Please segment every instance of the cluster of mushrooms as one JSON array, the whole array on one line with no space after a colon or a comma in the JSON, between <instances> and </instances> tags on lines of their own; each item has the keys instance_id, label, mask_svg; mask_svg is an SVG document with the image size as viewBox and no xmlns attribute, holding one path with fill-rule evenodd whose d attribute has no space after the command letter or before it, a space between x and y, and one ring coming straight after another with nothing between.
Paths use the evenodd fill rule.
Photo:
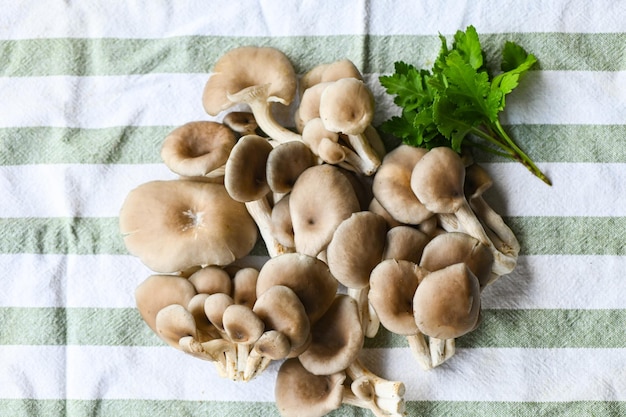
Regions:
<instances>
[{"instance_id":1,"label":"cluster of mushrooms","mask_svg":"<svg viewBox=\"0 0 626 417\"><path fill-rule=\"evenodd\" d=\"M218 121L192 121L173 130L162 142L161 159L179 178L142 184L129 193L120 211L120 227L127 249L154 272L135 291L137 307L148 326L168 344L195 357L213 362L221 376L236 381L250 381L277 360L276 403L282 416L322 416L346 404L367 408L377 416L401 416L404 412L404 382L387 380L369 371L360 358L365 337L375 337L381 325L389 331L406 337L418 364L425 369L436 367L454 355L454 340L476 328L480 321L481 290L515 267L520 246L513 233L481 196L493 184L487 173L469 157L445 148L421 149L403 145L387 152L373 125L374 99L357 68L348 59L320 65L298 78L290 61L281 51L267 47L238 47L220 57L204 89L202 103L207 113ZM245 263L260 237L267 249L268 259L259 266ZM299 104L289 114L291 130L278 120L276 106L287 110L299 97Z\"/></svg>"}]
</instances>

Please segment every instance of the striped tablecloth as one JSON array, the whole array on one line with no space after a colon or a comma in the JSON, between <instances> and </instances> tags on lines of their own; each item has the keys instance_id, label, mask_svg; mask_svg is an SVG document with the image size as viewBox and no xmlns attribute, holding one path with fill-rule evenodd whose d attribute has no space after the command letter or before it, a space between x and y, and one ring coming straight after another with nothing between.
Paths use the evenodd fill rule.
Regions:
<instances>
[{"instance_id":1,"label":"striped tablecloth","mask_svg":"<svg viewBox=\"0 0 626 417\"><path fill-rule=\"evenodd\" d=\"M426 373L415 364L404 341L383 331L365 344L364 361L383 377L405 381L408 416L626 416L626 2L611 0L349 1L122 1L0 0L0 391L0 416L277 416L273 393L276 365L251 383L236 383L219 378L212 364L192 358L164 345L141 320L134 307L133 289L151 273L126 251L118 231L117 212L130 189L148 180L174 178L159 160L160 142L172 128L192 120L209 120L201 105L202 88L217 58L232 47L243 45L270 45L286 52L300 74L320 63L348 57L363 72L377 99L376 125L395 112L377 80L380 74L390 73L398 59L429 68L439 49L439 33L447 36L474 24L488 55L495 57L505 40L514 40L536 55L540 63L508 101L505 121L511 133L555 183L549 188L528 174L521 165L483 156L479 157L497 181L487 198L505 217L523 244L518 268L483 293L484 321L478 330L458 340L458 354L442 367ZM345 405L333 416L366 416L370 413Z\"/></svg>"}]
</instances>

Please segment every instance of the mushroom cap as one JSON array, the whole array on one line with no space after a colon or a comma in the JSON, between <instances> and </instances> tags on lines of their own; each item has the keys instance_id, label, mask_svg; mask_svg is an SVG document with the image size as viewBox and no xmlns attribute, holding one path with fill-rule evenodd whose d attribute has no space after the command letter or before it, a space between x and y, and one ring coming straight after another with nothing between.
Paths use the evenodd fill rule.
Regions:
<instances>
[{"instance_id":1,"label":"mushroom cap","mask_svg":"<svg viewBox=\"0 0 626 417\"><path fill-rule=\"evenodd\" d=\"M188 336L196 337L196 325L193 315L184 307L178 304L173 304L165 307L158 312L155 319L155 324L158 336L175 348L180 348L179 342L181 338Z\"/></svg>"},{"instance_id":2,"label":"mushroom cap","mask_svg":"<svg viewBox=\"0 0 626 417\"><path fill-rule=\"evenodd\" d=\"M221 337L220 334L210 321L206 315L204 305L205 307L206 300L211 294L201 293L194 296L189 302L186 307L187 309L192 315L195 321L196 327L196 340L201 343Z\"/></svg>"},{"instance_id":3,"label":"mushroom cap","mask_svg":"<svg viewBox=\"0 0 626 417\"><path fill-rule=\"evenodd\" d=\"M359 316L358 306L355 299L347 295L337 294L333 303L325 314L311 327L312 341L307 350L300 354L299 359L303 366L310 372L316 375L327 375L343 371L349 367L358 357L364 340L364 335Z\"/></svg>"},{"instance_id":4,"label":"mushroom cap","mask_svg":"<svg viewBox=\"0 0 626 417\"><path fill-rule=\"evenodd\" d=\"M430 273L423 279L416 290L413 302L414 316L417 326L422 333L428 336L441 339L451 339L459 337L473 330L478 322L480 311L480 286L478 280L467 266L463 263L458 263Z\"/></svg>"},{"instance_id":5,"label":"mushroom cap","mask_svg":"<svg viewBox=\"0 0 626 417\"><path fill-rule=\"evenodd\" d=\"M204 176L225 164L236 141L235 133L226 126L220 123L209 121L193 121L176 128L164 139L161 149L161 157L168 168L175 173L184 176Z\"/></svg>"},{"instance_id":6,"label":"mushroom cap","mask_svg":"<svg viewBox=\"0 0 626 417\"><path fill-rule=\"evenodd\" d=\"M234 304L234 300L228 294L220 293L210 294L205 300L204 307L205 315L212 324L218 329L224 331L223 322L223 313L229 306Z\"/></svg>"},{"instance_id":7,"label":"mushroom cap","mask_svg":"<svg viewBox=\"0 0 626 417\"><path fill-rule=\"evenodd\" d=\"M215 116L234 105L228 98L228 94L235 94L246 88L259 85L269 84L269 93L268 102L279 102L285 105L289 105L295 96L297 89L297 78L292 64L287 56L279 50L269 47L242 46L230 50L221 56L215 64L211 75L205 85L202 98L202 103L205 110L209 115Z\"/></svg>"},{"instance_id":8,"label":"mushroom cap","mask_svg":"<svg viewBox=\"0 0 626 417\"><path fill-rule=\"evenodd\" d=\"M427 209L413 192L410 187L413 170L418 161L429 152L425 149L413 147L408 145L400 145L385 156L375 175L372 186L373 194L382 207L398 222L406 224L418 224L432 216L432 212Z\"/></svg>"},{"instance_id":9,"label":"mushroom cap","mask_svg":"<svg viewBox=\"0 0 626 417\"><path fill-rule=\"evenodd\" d=\"M251 267L245 267L235 272L232 281L232 295L233 299L236 304L245 305L251 308L256 301L256 285L259 273L258 269Z\"/></svg>"},{"instance_id":10,"label":"mushroom cap","mask_svg":"<svg viewBox=\"0 0 626 417\"><path fill-rule=\"evenodd\" d=\"M414 317L413 305L415 291L428 272L411 261L403 260L388 259L379 263L373 270L370 277L369 301L376 312L382 325L393 333L404 335L413 335L419 333Z\"/></svg>"},{"instance_id":11,"label":"mushroom cap","mask_svg":"<svg viewBox=\"0 0 626 417\"><path fill-rule=\"evenodd\" d=\"M238 304L232 304L224 310L222 318L222 323L224 330L230 339L236 343L249 345L255 343L261 336L265 329L264 323L259 316L254 313L250 307Z\"/></svg>"},{"instance_id":12,"label":"mushroom cap","mask_svg":"<svg viewBox=\"0 0 626 417\"><path fill-rule=\"evenodd\" d=\"M372 93L362 80L351 78L343 78L330 83L322 92L320 98L319 111L319 115L327 129L333 131L356 135L364 132L367 127L372 122L374 113L374 98Z\"/></svg>"},{"instance_id":13,"label":"mushroom cap","mask_svg":"<svg viewBox=\"0 0 626 417\"><path fill-rule=\"evenodd\" d=\"M377 214L381 216L386 220L389 229L405 224L400 222L393 218L389 212L382 206L378 200L375 197L371 199L367 208L368 210Z\"/></svg>"},{"instance_id":14,"label":"mushroom cap","mask_svg":"<svg viewBox=\"0 0 626 417\"><path fill-rule=\"evenodd\" d=\"M244 204L235 201L228 194L223 185L218 184L183 180L170 180L147 182L130 191L120 210L119 223L126 247L131 254L138 257L148 268L158 272L174 272L184 270L197 265L226 265L248 254L256 243L258 231Z\"/></svg>"},{"instance_id":15,"label":"mushroom cap","mask_svg":"<svg viewBox=\"0 0 626 417\"><path fill-rule=\"evenodd\" d=\"M232 289L232 284L231 279L227 272L220 267L211 265L212 266L207 266L193 273L188 279L190 283L192 283L198 293L211 294L220 292L230 294Z\"/></svg>"},{"instance_id":16,"label":"mushroom cap","mask_svg":"<svg viewBox=\"0 0 626 417\"><path fill-rule=\"evenodd\" d=\"M311 256L317 256L329 243L335 230L341 222L360 209L359 201L349 180L333 165L324 164L310 167L299 176L291 192L289 204L294 233L295 251Z\"/></svg>"},{"instance_id":17,"label":"mushroom cap","mask_svg":"<svg viewBox=\"0 0 626 417\"><path fill-rule=\"evenodd\" d=\"M294 116L296 127L297 130L302 133L306 125L311 119L320 118L320 104L321 96L324 91L333 82L322 82L324 83L319 83L312 86L303 91L301 95L299 104Z\"/></svg>"},{"instance_id":18,"label":"mushroom cap","mask_svg":"<svg viewBox=\"0 0 626 417\"><path fill-rule=\"evenodd\" d=\"M421 231L413 227L401 225L389 229L386 235L384 251L383 250L382 259L388 259L407 260L419 264L425 246L430 241L430 237Z\"/></svg>"},{"instance_id":19,"label":"mushroom cap","mask_svg":"<svg viewBox=\"0 0 626 417\"><path fill-rule=\"evenodd\" d=\"M493 181L489 173L481 165L474 163L466 167L464 190L466 197L469 199L481 196L487 190L493 186Z\"/></svg>"},{"instance_id":20,"label":"mushroom cap","mask_svg":"<svg viewBox=\"0 0 626 417\"><path fill-rule=\"evenodd\" d=\"M287 194L272 206L271 219L271 230L272 234L279 243L285 247L294 249L295 245L293 228L289 206L290 194Z\"/></svg>"},{"instance_id":21,"label":"mushroom cap","mask_svg":"<svg viewBox=\"0 0 626 417\"><path fill-rule=\"evenodd\" d=\"M250 134L255 134L258 128L258 124L252 112L244 111L231 111L226 114L223 118L222 123L227 126L233 131L237 133L242 136Z\"/></svg>"},{"instance_id":22,"label":"mushroom cap","mask_svg":"<svg viewBox=\"0 0 626 417\"><path fill-rule=\"evenodd\" d=\"M427 209L434 213L455 213L465 202L464 191L465 167L459 154L447 147L437 147L430 150L416 163L411 176L410 187Z\"/></svg>"},{"instance_id":23,"label":"mushroom cap","mask_svg":"<svg viewBox=\"0 0 626 417\"><path fill-rule=\"evenodd\" d=\"M286 358L290 351L291 345L287 336L283 333L276 330L266 330L261 336L254 345L253 350L261 356L274 360L278 360Z\"/></svg>"},{"instance_id":24,"label":"mushroom cap","mask_svg":"<svg viewBox=\"0 0 626 417\"><path fill-rule=\"evenodd\" d=\"M369 283L369 277L373 268L380 262L385 244L385 237L387 230L387 225L383 217L368 211L361 211L352 214L349 218L343 221L336 229L326 251L327 255L327 263L333 276L342 284L349 288L358 289L366 287Z\"/></svg>"},{"instance_id":25,"label":"mushroom cap","mask_svg":"<svg viewBox=\"0 0 626 417\"><path fill-rule=\"evenodd\" d=\"M283 362L277 374L275 388L275 403L282 417L321 417L340 407L343 402L345 373L341 372L330 375L313 375L305 369L296 357Z\"/></svg>"},{"instance_id":26,"label":"mushroom cap","mask_svg":"<svg viewBox=\"0 0 626 417\"><path fill-rule=\"evenodd\" d=\"M155 333L156 331L156 316L159 311L168 305L179 304L184 306L188 305L189 301L196 295L196 290L192 284L185 278L172 275L151 275L146 279L136 288L134 296L137 308L142 318Z\"/></svg>"},{"instance_id":27,"label":"mushroom cap","mask_svg":"<svg viewBox=\"0 0 626 417\"><path fill-rule=\"evenodd\" d=\"M288 287L281 285L274 285L262 293L258 298L252 310L263 322L267 330L276 330L282 333L288 338L291 350L298 348L307 342L310 334L310 323L304 306L295 292Z\"/></svg>"},{"instance_id":28,"label":"mushroom cap","mask_svg":"<svg viewBox=\"0 0 626 417\"><path fill-rule=\"evenodd\" d=\"M335 81L344 78L355 78L363 81L363 76L353 62L348 59L341 59L333 62L320 64L305 73L300 80L300 88L302 92L314 85L325 82Z\"/></svg>"},{"instance_id":29,"label":"mushroom cap","mask_svg":"<svg viewBox=\"0 0 626 417\"><path fill-rule=\"evenodd\" d=\"M270 189L276 193L285 193L290 192L297 179L302 172L308 168L316 164L316 160L315 156L309 147L304 143L300 141L292 141L283 143L273 148L269 153L266 164L266 173L267 183Z\"/></svg>"},{"instance_id":30,"label":"mushroom cap","mask_svg":"<svg viewBox=\"0 0 626 417\"><path fill-rule=\"evenodd\" d=\"M299 253L286 253L270 259L265 263L259 272L257 283L257 298L261 297L266 290L277 285L283 285L293 290L303 304L310 321L312 325L325 313L332 303L338 288L338 282L332 275L327 265L317 258Z\"/></svg>"},{"instance_id":31,"label":"mushroom cap","mask_svg":"<svg viewBox=\"0 0 626 417\"><path fill-rule=\"evenodd\" d=\"M465 233L459 232L448 232L436 236L424 247L421 259L419 263L422 267L430 271L435 271L454 264L461 263L465 263L479 281L481 287L485 287L491 278L491 274L494 258L492 250L473 237Z\"/></svg>"},{"instance_id":32,"label":"mushroom cap","mask_svg":"<svg viewBox=\"0 0 626 417\"><path fill-rule=\"evenodd\" d=\"M233 148L226 164L225 169L224 185L230 196L235 200L241 202L246 202L258 200L265 196L270 190L266 177L266 168L269 155L273 148L266 138L255 135L248 135L241 138Z\"/></svg>"},{"instance_id":33,"label":"mushroom cap","mask_svg":"<svg viewBox=\"0 0 626 417\"><path fill-rule=\"evenodd\" d=\"M302 130L302 140L310 149L314 154L319 156L324 161L328 163L335 164L343 161L346 155L342 147L338 142L340 135L336 132L332 132L326 129L322 121L318 116L307 121Z\"/></svg>"}]
</instances>

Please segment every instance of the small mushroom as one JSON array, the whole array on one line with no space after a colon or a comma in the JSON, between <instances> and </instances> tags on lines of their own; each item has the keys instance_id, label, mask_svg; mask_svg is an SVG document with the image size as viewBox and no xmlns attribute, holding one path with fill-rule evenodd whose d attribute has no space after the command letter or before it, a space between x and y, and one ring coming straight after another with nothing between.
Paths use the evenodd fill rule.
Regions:
<instances>
[{"instance_id":1,"label":"small mushroom","mask_svg":"<svg viewBox=\"0 0 626 417\"><path fill-rule=\"evenodd\" d=\"M158 312L155 319L156 330L158 335L171 346L181 350L179 342L183 337L190 336L195 338L196 334L196 325L192 314L182 306L178 304L173 304L165 307Z\"/></svg>"},{"instance_id":2,"label":"small mushroom","mask_svg":"<svg viewBox=\"0 0 626 417\"><path fill-rule=\"evenodd\" d=\"M219 292L227 294L231 293L232 285L231 278L223 268L211 265L212 266L207 266L193 273L188 279L190 283L192 283L198 293L211 294L217 293Z\"/></svg>"},{"instance_id":3,"label":"small mushroom","mask_svg":"<svg viewBox=\"0 0 626 417\"><path fill-rule=\"evenodd\" d=\"M270 256L274 256L287 250L273 237L271 229L271 207L267 197L270 190L267 180L266 171L269 154L274 148L265 138L254 135L248 135L240 139L234 147L226 164L225 170L224 185L229 194L235 200L243 203L256 224Z\"/></svg>"},{"instance_id":4,"label":"small mushroom","mask_svg":"<svg viewBox=\"0 0 626 417\"><path fill-rule=\"evenodd\" d=\"M300 253L287 253L268 260L261 269L257 281L257 298L261 297L270 288L277 285L284 285L294 291L304 306L311 325L318 321L331 305L338 289L338 283L331 273L326 264L317 258Z\"/></svg>"},{"instance_id":5,"label":"small mushroom","mask_svg":"<svg viewBox=\"0 0 626 417\"><path fill-rule=\"evenodd\" d=\"M461 156L450 148L444 147L436 147L427 152L415 165L411 178L411 188L417 197L425 206L429 210L435 213L448 214L454 214L457 220L461 230L477 239L492 250L494 257L494 273L501 275L508 273L515 267L516 258L504 254L496 249L478 218L471 208L464 195L465 168Z\"/></svg>"},{"instance_id":6,"label":"small mushroom","mask_svg":"<svg viewBox=\"0 0 626 417\"><path fill-rule=\"evenodd\" d=\"M401 145L386 155L376 173L372 186L374 196L378 202L391 216L395 220L400 223L416 225L433 216L432 212L425 207L411 189L411 176L416 163L426 154L427 150L406 145Z\"/></svg>"},{"instance_id":7,"label":"small mushroom","mask_svg":"<svg viewBox=\"0 0 626 417\"><path fill-rule=\"evenodd\" d=\"M256 285L259 273L258 269L251 267L245 267L236 271L232 279L232 296L235 304L244 305L252 308L252 307L256 301Z\"/></svg>"},{"instance_id":8,"label":"small mushroom","mask_svg":"<svg viewBox=\"0 0 626 417\"><path fill-rule=\"evenodd\" d=\"M302 140L310 149L315 154L323 161L330 164L339 164L345 160L347 152L354 152L339 143L339 134L326 129L322 121L319 117L314 117L307 121L302 128Z\"/></svg>"},{"instance_id":9,"label":"small mushroom","mask_svg":"<svg viewBox=\"0 0 626 417\"><path fill-rule=\"evenodd\" d=\"M248 135L252 135L257 134L258 125L254 117L253 113L249 112L241 111L231 111L226 114L223 119L222 123L227 126L241 137Z\"/></svg>"},{"instance_id":10,"label":"small mushroom","mask_svg":"<svg viewBox=\"0 0 626 417\"><path fill-rule=\"evenodd\" d=\"M311 151L307 145L302 142L293 141L281 144L273 148L269 153L266 164L266 177L269 188L275 193L286 193L290 192L300 174L308 168L317 164L315 156Z\"/></svg>"},{"instance_id":11,"label":"small mushroom","mask_svg":"<svg viewBox=\"0 0 626 417\"><path fill-rule=\"evenodd\" d=\"M428 348L424 337L415 322L414 311L414 295L420 283L429 272L412 262L407 260L386 259L379 263L372 271L370 278L369 300L380 320L381 324L387 329L392 332L406 337L413 355L420 366L426 370L433 366Z\"/></svg>"},{"instance_id":12,"label":"small mushroom","mask_svg":"<svg viewBox=\"0 0 626 417\"><path fill-rule=\"evenodd\" d=\"M363 329L368 337L373 337L378 329L378 320L375 315L370 315L368 297L370 274L376 265L380 262L384 248L387 225L383 217L368 211L362 211L353 214L339 225L336 229L326 251L327 261L330 271L337 280L346 287L348 294L356 300L358 304L359 315Z\"/></svg>"},{"instance_id":13,"label":"small mushroom","mask_svg":"<svg viewBox=\"0 0 626 417\"><path fill-rule=\"evenodd\" d=\"M290 342L286 335L276 330L266 330L256 342L250 352L244 373L244 380L250 380L264 371L272 361L285 359L289 355L291 348Z\"/></svg>"},{"instance_id":14,"label":"small mushroom","mask_svg":"<svg viewBox=\"0 0 626 417\"><path fill-rule=\"evenodd\" d=\"M279 369L276 380L275 389L275 403L282 417L321 417L340 407L344 396L344 388L343 383L346 377L344 372L328 375L315 375L307 371L296 357L285 361Z\"/></svg>"},{"instance_id":15,"label":"small mushroom","mask_svg":"<svg viewBox=\"0 0 626 417\"><path fill-rule=\"evenodd\" d=\"M294 233L295 251L311 256L316 256L326 248L339 224L353 213L360 210L359 201L349 180L335 166L324 164L314 166L304 171L298 178L291 192L289 204Z\"/></svg>"},{"instance_id":16,"label":"small mushroom","mask_svg":"<svg viewBox=\"0 0 626 417\"><path fill-rule=\"evenodd\" d=\"M359 80L363 80L362 74L354 64L353 62L347 59L343 59L332 62L320 64L305 73L300 80L300 90L301 94L309 88L317 84L326 82L335 81L344 78L354 78Z\"/></svg>"},{"instance_id":17,"label":"small mushroom","mask_svg":"<svg viewBox=\"0 0 626 417\"><path fill-rule=\"evenodd\" d=\"M386 235L384 251L383 250L382 259L387 259L406 260L414 263L419 264L424 248L431 239L423 232L413 227L401 225L389 229Z\"/></svg>"},{"instance_id":18,"label":"small mushroom","mask_svg":"<svg viewBox=\"0 0 626 417\"><path fill-rule=\"evenodd\" d=\"M169 180L144 183L131 191L126 198L119 213L119 225L126 247L131 254L140 258L143 263L155 272L173 272L185 270L198 265L227 265L248 254L254 247L258 234L255 224L246 209L245 205L232 199L222 184L218 184L185 180Z\"/></svg>"},{"instance_id":19,"label":"small mushroom","mask_svg":"<svg viewBox=\"0 0 626 417\"><path fill-rule=\"evenodd\" d=\"M415 292L413 303L415 321L421 332L431 337L442 339L452 339L457 338L473 330L478 323L480 308L480 285L478 280L467 266L463 263L458 263L430 273L423 279Z\"/></svg>"},{"instance_id":20,"label":"small mushroom","mask_svg":"<svg viewBox=\"0 0 626 417\"><path fill-rule=\"evenodd\" d=\"M272 206L271 219L271 232L275 239L289 251L295 251L295 246L293 226L291 218L289 205L290 195L289 193Z\"/></svg>"},{"instance_id":21,"label":"small mushroom","mask_svg":"<svg viewBox=\"0 0 626 417\"><path fill-rule=\"evenodd\" d=\"M310 322L305 307L295 292L289 287L282 285L274 285L262 293L258 298L252 310L264 323L266 329L278 331L282 333L288 338L291 351L297 350L309 341L310 331Z\"/></svg>"},{"instance_id":22,"label":"small mushroom","mask_svg":"<svg viewBox=\"0 0 626 417\"><path fill-rule=\"evenodd\" d=\"M228 294L220 293L210 294L205 300L204 307L205 314L208 319L220 332L224 333L223 318L224 311L230 306L234 304L234 300Z\"/></svg>"},{"instance_id":23,"label":"small mushroom","mask_svg":"<svg viewBox=\"0 0 626 417\"><path fill-rule=\"evenodd\" d=\"M186 177L203 176L223 176L223 169L231 150L235 144L236 140L234 132L226 126L220 123L209 121L197 121L187 123L173 130L164 140L161 149L161 157L168 168L175 173Z\"/></svg>"},{"instance_id":24,"label":"small mushroom","mask_svg":"<svg viewBox=\"0 0 626 417\"><path fill-rule=\"evenodd\" d=\"M192 298L197 294L196 290L192 284L185 278L171 275L151 275L140 284L136 289L134 295L137 308L141 316L148 326L156 333L156 316L158 312L166 306L174 304L187 305Z\"/></svg>"},{"instance_id":25,"label":"small mushroom","mask_svg":"<svg viewBox=\"0 0 626 417\"><path fill-rule=\"evenodd\" d=\"M493 255L491 250L476 239L466 233L458 232L451 232L441 234L435 237L424 247L422 256L419 265L429 271L435 271L454 264L461 263L465 263L479 281L481 288L485 287L492 277L491 273L493 262Z\"/></svg>"},{"instance_id":26,"label":"small mushroom","mask_svg":"<svg viewBox=\"0 0 626 417\"><path fill-rule=\"evenodd\" d=\"M364 132L367 127L372 122L374 111L374 99L372 93L362 80L349 77L337 80L330 83L324 89L320 95L319 114L327 129L349 135L358 135Z\"/></svg>"},{"instance_id":27,"label":"small mushroom","mask_svg":"<svg viewBox=\"0 0 626 417\"><path fill-rule=\"evenodd\" d=\"M272 113L272 103L276 102L288 106L295 97L297 86L297 78L293 66L286 55L277 49L269 47L263 47L244 46L230 50L220 57L216 63L203 91L202 101L205 111L210 115L214 116L238 103L248 104L261 130L270 137L281 142L293 140L301 140L299 135L287 129L277 122Z\"/></svg>"},{"instance_id":28,"label":"small mushroom","mask_svg":"<svg viewBox=\"0 0 626 417\"><path fill-rule=\"evenodd\" d=\"M229 340L235 343L235 347L237 358L237 362L234 368L234 373L228 377L234 380L246 380L245 371L248 367L249 355L252 346L261 336L265 329L264 322L254 313L250 307L244 305L232 304L224 310L222 319L224 330Z\"/></svg>"},{"instance_id":29,"label":"small mushroom","mask_svg":"<svg viewBox=\"0 0 626 417\"><path fill-rule=\"evenodd\" d=\"M312 341L306 350L299 355L300 362L310 372L316 375L328 375L346 370L357 358L363 345L364 335L362 330L357 301L347 295L337 294L333 303L322 317L311 327Z\"/></svg>"}]
</instances>

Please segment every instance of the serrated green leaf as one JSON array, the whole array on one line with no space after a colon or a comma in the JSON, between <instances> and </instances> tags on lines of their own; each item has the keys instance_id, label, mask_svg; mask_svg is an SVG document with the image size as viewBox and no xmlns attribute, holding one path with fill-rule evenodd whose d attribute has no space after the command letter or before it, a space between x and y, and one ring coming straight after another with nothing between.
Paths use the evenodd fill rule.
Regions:
<instances>
[{"instance_id":1,"label":"serrated green leaf","mask_svg":"<svg viewBox=\"0 0 626 417\"><path fill-rule=\"evenodd\" d=\"M473 68L477 70L483 67L483 53L478 34L474 26L468 26L465 32L458 30L455 35L454 38L453 50L456 50L466 63L467 63Z\"/></svg>"}]
</instances>

